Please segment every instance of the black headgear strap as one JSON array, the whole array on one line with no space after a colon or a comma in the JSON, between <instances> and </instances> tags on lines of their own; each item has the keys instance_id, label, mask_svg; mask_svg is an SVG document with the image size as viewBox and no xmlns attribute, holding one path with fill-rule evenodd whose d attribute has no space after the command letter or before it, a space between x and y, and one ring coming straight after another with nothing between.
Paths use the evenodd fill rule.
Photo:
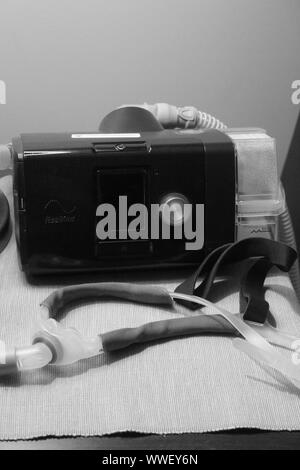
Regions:
<instances>
[{"instance_id":1,"label":"black headgear strap","mask_svg":"<svg viewBox=\"0 0 300 470\"><path fill-rule=\"evenodd\" d=\"M232 244L228 244L218 248L208 255L193 275L186 280L176 288L176 292L208 298L213 284L216 277L220 272L220 268L236 262L252 260L246 274L241 278L240 299L240 311L244 313L244 318L248 320L264 323L269 313L269 305L264 298L264 292L263 287L267 274L272 267L276 266L284 272L288 272L294 263L297 257L296 251L290 247L281 243L262 238L248 238ZM197 288L195 287L199 276L205 275L204 279ZM195 309L194 305L188 304L190 308Z\"/></svg>"}]
</instances>

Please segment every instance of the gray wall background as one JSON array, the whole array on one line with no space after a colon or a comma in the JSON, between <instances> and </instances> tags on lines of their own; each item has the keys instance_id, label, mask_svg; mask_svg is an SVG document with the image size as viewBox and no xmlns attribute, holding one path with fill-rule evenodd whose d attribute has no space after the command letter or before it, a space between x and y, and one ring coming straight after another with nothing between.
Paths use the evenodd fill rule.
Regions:
<instances>
[{"instance_id":1,"label":"gray wall background","mask_svg":"<svg viewBox=\"0 0 300 470\"><path fill-rule=\"evenodd\" d=\"M0 79L7 83L7 105L0 105L0 143L6 143L13 135L23 132L76 130L95 130L102 116L120 104L164 101L179 105L192 104L233 126L262 126L278 139L279 158L282 167L300 108L291 102L291 83L300 77L300 0L292 0L71 0L0 0Z\"/></svg>"}]
</instances>

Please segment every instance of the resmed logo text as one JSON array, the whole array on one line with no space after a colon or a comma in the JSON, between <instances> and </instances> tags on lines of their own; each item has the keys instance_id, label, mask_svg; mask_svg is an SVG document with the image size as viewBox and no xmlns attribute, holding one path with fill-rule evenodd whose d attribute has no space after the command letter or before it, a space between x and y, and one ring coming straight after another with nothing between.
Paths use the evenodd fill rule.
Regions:
<instances>
[{"instance_id":1,"label":"resmed logo text","mask_svg":"<svg viewBox=\"0 0 300 470\"><path fill-rule=\"evenodd\" d=\"M0 105L5 105L6 103L6 83L2 80L0 80Z\"/></svg>"},{"instance_id":2,"label":"resmed logo text","mask_svg":"<svg viewBox=\"0 0 300 470\"><path fill-rule=\"evenodd\" d=\"M70 224L76 222L76 211L77 209L75 205L69 209L64 206L61 201L54 199L48 201L44 208L47 214L45 217L44 222L46 225L53 224Z\"/></svg>"},{"instance_id":3,"label":"resmed logo text","mask_svg":"<svg viewBox=\"0 0 300 470\"><path fill-rule=\"evenodd\" d=\"M168 240L172 238L176 240L188 240L185 244L186 250L190 251L199 250L203 247L204 241L204 204L196 204L193 212L193 204L184 204L178 207L169 207L164 204L151 204L149 213L148 208L143 204L138 203L128 206L127 201L127 196L120 196L117 211L114 205L107 203L100 204L97 208L96 212L96 216L100 218L96 226L96 234L98 239L102 241L109 240L127 240L128 238L132 240Z\"/></svg>"}]
</instances>

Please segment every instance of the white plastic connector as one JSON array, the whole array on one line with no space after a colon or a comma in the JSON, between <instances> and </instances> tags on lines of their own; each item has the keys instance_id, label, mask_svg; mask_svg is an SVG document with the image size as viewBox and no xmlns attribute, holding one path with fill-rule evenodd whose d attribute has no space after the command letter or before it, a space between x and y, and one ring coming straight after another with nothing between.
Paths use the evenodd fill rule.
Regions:
<instances>
[{"instance_id":1,"label":"white plastic connector","mask_svg":"<svg viewBox=\"0 0 300 470\"><path fill-rule=\"evenodd\" d=\"M37 343L37 344L26 347L20 348L16 348L15 352L16 356L18 370L22 371L23 370L30 370L39 369L44 367L49 364L52 360L52 355L51 351L45 344L41 343Z\"/></svg>"},{"instance_id":2,"label":"white plastic connector","mask_svg":"<svg viewBox=\"0 0 300 470\"><path fill-rule=\"evenodd\" d=\"M67 328L62 325L53 319L46 320L42 320L40 324L42 329L34 335L33 341L36 343L44 343L51 349L53 357L51 363L56 366L61 365L66 365L74 363L80 360L90 358L102 353L102 344L100 336L88 338L83 336L79 331L71 327Z\"/></svg>"},{"instance_id":3,"label":"white plastic connector","mask_svg":"<svg viewBox=\"0 0 300 470\"><path fill-rule=\"evenodd\" d=\"M132 105L124 105L120 107L133 106L140 107L151 112L165 129L173 129L177 128L182 129L217 129L222 130L226 128L225 124L224 124L213 116L207 113L198 110L192 106L178 107L165 103L157 103L153 105L145 103L141 105L136 104Z\"/></svg>"}]
</instances>

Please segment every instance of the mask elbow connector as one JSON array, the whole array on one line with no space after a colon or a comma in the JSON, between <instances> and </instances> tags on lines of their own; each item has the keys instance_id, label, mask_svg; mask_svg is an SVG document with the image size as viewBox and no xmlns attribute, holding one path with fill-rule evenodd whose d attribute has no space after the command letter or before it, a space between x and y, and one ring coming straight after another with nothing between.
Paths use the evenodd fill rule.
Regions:
<instances>
[{"instance_id":1,"label":"mask elbow connector","mask_svg":"<svg viewBox=\"0 0 300 470\"><path fill-rule=\"evenodd\" d=\"M43 322L41 330L34 335L33 344L38 344L43 343L50 350L52 355L50 363L52 365L58 366L69 365L79 361L85 359L99 355L102 351L102 342L100 336L93 337L89 338L85 337L78 331L74 328L65 328L53 319L48 320Z\"/></svg>"}]
</instances>

